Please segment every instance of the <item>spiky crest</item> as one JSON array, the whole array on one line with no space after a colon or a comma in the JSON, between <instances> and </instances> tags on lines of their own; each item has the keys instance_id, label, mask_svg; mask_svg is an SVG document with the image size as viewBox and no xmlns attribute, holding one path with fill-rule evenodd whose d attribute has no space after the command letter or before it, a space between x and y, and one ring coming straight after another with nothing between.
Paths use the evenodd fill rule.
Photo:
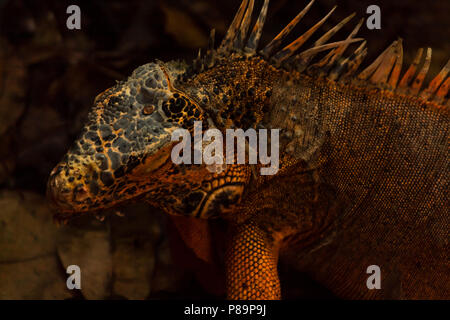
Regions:
<instances>
[{"instance_id":1,"label":"spiky crest","mask_svg":"<svg viewBox=\"0 0 450 320\"><path fill-rule=\"evenodd\" d=\"M354 38L363 23L364 19L360 20L356 26L345 40L327 43L329 39L354 17L355 12L348 16L314 42L313 47L297 52L300 47L306 42L329 17L334 12L336 6L323 18L296 40L280 49L281 44L310 9L315 0L311 0L299 14L268 44L258 51L259 44L268 10L269 0L264 1L255 25L249 34L254 6L254 0L243 0L223 40L218 48L214 49L214 42L215 30L211 31L209 47L205 55L200 54L193 62L185 77L199 73L229 59L233 53L237 57L250 57L258 55L278 68L280 67L290 71L294 70L328 78L334 81L352 81L356 83L375 86L394 92L413 96L442 105L449 104L450 99L447 98L450 82L448 76L450 69L450 60L436 77L430 83L426 89L421 89L431 63L431 48L427 49L422 68L417 72L423 53L423 47L419 50L413 62L400 79L403 63L403 48L402 39L396 40L389 46L366 68L357 75L358 69L367 53L366 40L361 43L358 48L345 58L344 54L350 44L362 41L362 38ZM313 63L318 52L331 51L317 62Z\"/></svg>"}]
</instances>

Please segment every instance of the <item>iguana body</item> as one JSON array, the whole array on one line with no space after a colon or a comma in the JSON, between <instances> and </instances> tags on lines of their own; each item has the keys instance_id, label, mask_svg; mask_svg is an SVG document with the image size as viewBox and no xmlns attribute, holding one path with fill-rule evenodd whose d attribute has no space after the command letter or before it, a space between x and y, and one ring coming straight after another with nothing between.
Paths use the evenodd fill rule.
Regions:
<instances>
[{"instance_id":1,"label":"iguana body","mask_svg":"<svg viewBox=\"0 0 450 320\"><path fill-rule=\"evenodd\" d=\"M357 77L353 74L364 56L363 45L345 60L342 55L350 43L360 24L346 41L325 48L325 43L332 34L327 34L316 42L316 49L294 56L296 50L320 24L280 51L276 48L312 3L272 42L257 55L256 50L268 5L266 0L256 24L245 42L254 2L244 0L224 40L218 50L211 48L188 68L180 63L151 64L138 68L130 78L98 96L86 128L65 159L55 168L49 181L49 195L63 214L101 210L132 199L143 199L172 213L207 218L219 215L233 227L226 261L228 298L273 299L281 297L277 269L279 253L340 296L350 298L449 298L449 287L447 178L448 174L448 110L445 105L449 82L447 66L424 91L419 92L429 61L428 53L423 69L409 87L415 68L399 79L402 60L401 41L397 41ZM170 158L170 135L177 127L192 130L193 120L201 120L218 129L255 127L281 130L279 172L273 176L259 176L247 165L230 165L221 173L212 173L203 165L174 165ZM382 290L368 290L366 268L371 265L379 265L382 272ZM334 50L318 63L311 63L317 48Z\"/></svg>"}]
</instances>

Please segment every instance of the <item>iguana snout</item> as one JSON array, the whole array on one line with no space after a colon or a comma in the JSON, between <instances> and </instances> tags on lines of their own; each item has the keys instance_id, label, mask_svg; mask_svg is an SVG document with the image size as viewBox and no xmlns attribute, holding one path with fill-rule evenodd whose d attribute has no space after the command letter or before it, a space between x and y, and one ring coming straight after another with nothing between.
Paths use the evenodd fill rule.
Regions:
<instances>
[{"instance_id":1,"label":"iguana snout","mask_svg":"<svg viewBox=\"0 0 450 320\"><path fill-rule=\"evenodd\" d=\"M52 205L60 209L62 208L66 210L70 210L71 208L70 204L72 196L70 189L66 188L64 179L62 175L60 174L64 167L62 166L56 166L52 171L50 177L48 181L48 188L47 192L48 197L51 201ZM82 192L84 193L84 189Z\"/></svg>"}]
</instances>

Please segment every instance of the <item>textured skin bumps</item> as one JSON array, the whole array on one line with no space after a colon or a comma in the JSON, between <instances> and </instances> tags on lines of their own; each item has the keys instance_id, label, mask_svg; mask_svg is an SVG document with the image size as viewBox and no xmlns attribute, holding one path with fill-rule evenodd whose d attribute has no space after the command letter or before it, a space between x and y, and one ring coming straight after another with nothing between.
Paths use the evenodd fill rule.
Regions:
<instances>
[{"instance_id":1,"label":"textured skin bumps","mask_svg":"<svg viewBox=\"0 0 450 320\"><path fill-rule=\"evenodd\" d=\"M281 294L280 283L277 274L277 251L272 247L274 242L266 238L266 234L260 230L253 224L246 224L240 228L238 227L237 231L231 242L226 258L227 260L226 282L228 299L239 300L254 300L281 299ZM246 268L242 268L245 264Z\"/></svg>"},{"instance_id":2,"label":"textured skin bumps","mask_svg":"<svg viewBox=\"0 0 450 320\"><path fill-rule=\"evenodd\" d=\"M232 56L230 62L219 65L198 75L187 81L182 87L186 88L186 92L197 99L202 107L210 114L215 125L219 128L249 128L254 127L259 123L262 118L269 99L272 93L271 90L273 83L280 72L272 66L260 58L242 58L238 55Z\"/></svg>"}]
</instances>

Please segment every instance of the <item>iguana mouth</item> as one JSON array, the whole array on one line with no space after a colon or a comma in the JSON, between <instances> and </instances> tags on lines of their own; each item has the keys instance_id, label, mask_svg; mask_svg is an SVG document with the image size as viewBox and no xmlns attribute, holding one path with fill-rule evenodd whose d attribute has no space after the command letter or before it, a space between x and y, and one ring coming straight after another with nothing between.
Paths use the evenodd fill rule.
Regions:
<instances>
[{"instance_id":1,"label":"iguana mouth","mask_svg":"<svg viewBox=\"0 0 450 320\"><path fill-rule=\"evenodd\" d=\"M143 181L136 181L136 183L129 184L136 187L130 189L121 189L113 186L120 186L120 183L114 183L109 191L105 193L105 198L96 199L93 190L92 184L94 180L87 184L82 181L72 180L72 177L67 178L67 174L64 173L68 164L61 163L54 168L50 175L47 186L47 196L50 206L55 212L55 219L60 220L64 220L71 217L87 213L92 214L97 216L102 215L101 212L133 201L141 198L142 194L138 189L142 189ZM146 186L146 191L151 191L153 187ZM83 177L90 174L83 173Z\"/></svg>"}]
</instances>

